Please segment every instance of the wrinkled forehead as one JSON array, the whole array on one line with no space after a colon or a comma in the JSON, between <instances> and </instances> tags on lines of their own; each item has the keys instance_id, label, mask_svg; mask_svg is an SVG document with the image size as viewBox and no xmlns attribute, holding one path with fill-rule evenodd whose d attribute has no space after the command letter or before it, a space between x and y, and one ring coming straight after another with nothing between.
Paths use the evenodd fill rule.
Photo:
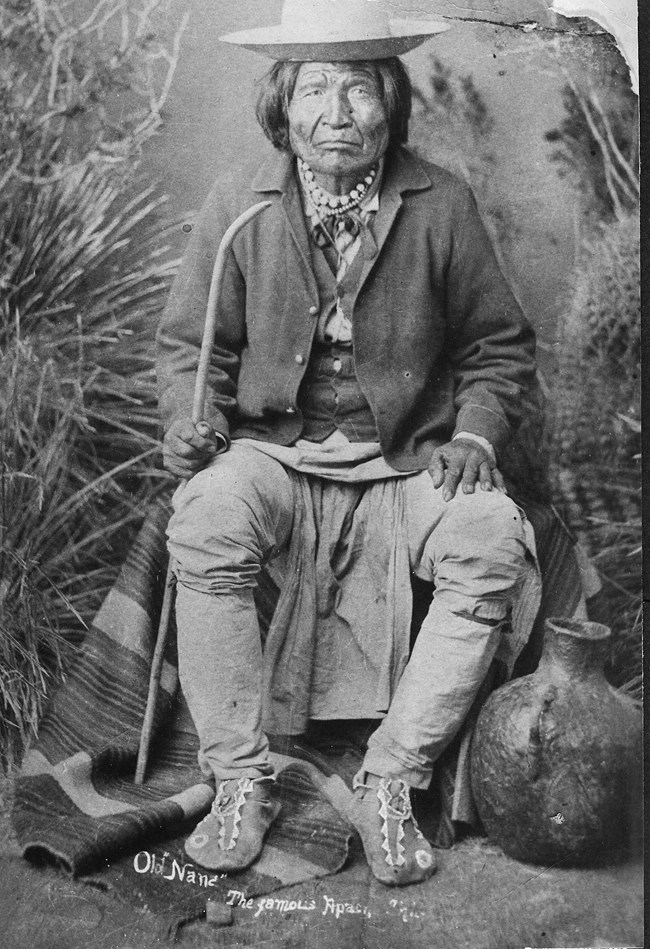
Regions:
<instances>
[{"instance_id":1,"label":"wrinkled forehead","mask_svg":"<svg viewBox=\"0 0 650 949\"><path fill-rule=\"evenodd\" d=\"M323 80L335 83L347 83L362 80L377 82L377 74L372 65L353 62L305 62L301 64L296 80L296 86L315 80Z\"/></svg>"}]
</instances>

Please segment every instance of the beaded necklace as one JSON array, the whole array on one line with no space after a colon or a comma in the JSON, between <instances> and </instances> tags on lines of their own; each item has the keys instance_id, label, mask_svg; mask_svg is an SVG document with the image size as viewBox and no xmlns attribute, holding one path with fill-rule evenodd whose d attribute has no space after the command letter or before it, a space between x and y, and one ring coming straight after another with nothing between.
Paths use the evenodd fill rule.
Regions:
<instances>
[{"instance_id":1,"label":"beaded necklace","mask_svg":"<svg viewBox=\"0 0 650 949\"><path fill-rule=\"evenodd\" d=\"M339 217L359 205L376 177L377 168L373 167L364 178L346 195L332 195L320 188L316 183L314 173L308 164L302 159L298 159L298 164L304 184L311 202L322 218Z\"/></svg>"}]
</instances>

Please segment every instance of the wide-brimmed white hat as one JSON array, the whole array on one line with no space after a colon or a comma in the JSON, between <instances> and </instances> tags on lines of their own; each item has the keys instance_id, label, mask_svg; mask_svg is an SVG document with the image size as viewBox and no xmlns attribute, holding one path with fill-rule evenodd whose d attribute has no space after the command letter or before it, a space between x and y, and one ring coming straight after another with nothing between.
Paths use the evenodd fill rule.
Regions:
<instances>
[{"instance_id":1,"label":"wide-brimmed white hat","mask_svg":"<svg viewBox=\"0 0 650 949\"><path fill-rule=\"evenodd\" d=\"M376 0L284 0L280 24L232 33L219 37L222 41L241 46L278 60L295 61L344 61L382 59L407 53L438 33L448 30L450 25L437 20L392 19L380 9Z\"/></svg>"}]
</instances>

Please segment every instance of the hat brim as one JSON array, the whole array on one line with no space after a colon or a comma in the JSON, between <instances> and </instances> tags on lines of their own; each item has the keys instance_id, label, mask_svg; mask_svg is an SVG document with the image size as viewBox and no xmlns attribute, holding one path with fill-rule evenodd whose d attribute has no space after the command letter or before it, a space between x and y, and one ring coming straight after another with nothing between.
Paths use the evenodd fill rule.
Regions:
<instances>
[{"instance_id":1,"label":"hat brim","mask_svg":"<svg viewBox=\"0 0 650 949\"><path fill-rule=\"evenodd\" d=\"M434 36L450 29L449 24L439 21L390 20L390 37L318 40L308 36L299 36L293 30L290 34L283 26L258 28L232 33L219 37L221 41L240 46L276 60L287 61L313 61L334 62L381 59L402 55L416 48Z\"/></svg>"}]
</instances>

